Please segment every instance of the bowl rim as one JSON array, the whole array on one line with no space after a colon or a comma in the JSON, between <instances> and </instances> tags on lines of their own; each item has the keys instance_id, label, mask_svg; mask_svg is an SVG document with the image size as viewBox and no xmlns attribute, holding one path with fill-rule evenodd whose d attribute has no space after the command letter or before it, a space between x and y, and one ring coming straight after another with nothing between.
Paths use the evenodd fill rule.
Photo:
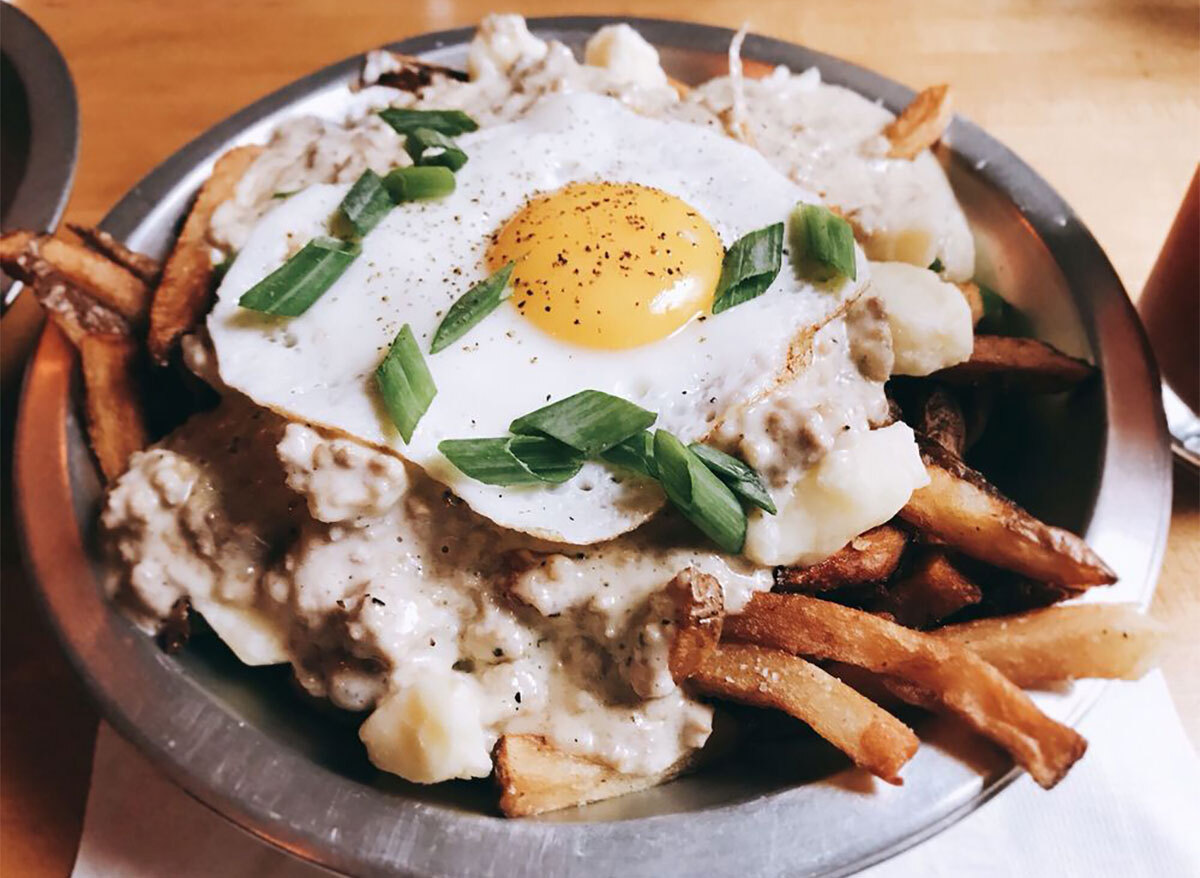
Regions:
<instances>
[{"instance_id":1,"label":"bowl rim","mask_svg":"<svg viewBox=\"0 0 1200 878\"><path fill-rule=\"evenodd\" d=\"M899 852L944 828L1004 788L1019 773L1003 769L975 785L909 799L883 795L857 818L879 820L881 807L921 810L855 847L832 850L810 837L803 861L792 858L798 820L818 817L795 789L696 812L593 823L513 821L443 809L378 792L327 770L249 726L204 696L179 668L108 607L97 588L84 543L90 510L80 508L75 486L96 476L70 400L75 358L60 333L48 327L26 374L15 449L15 499L27 568L66 652L110 723L192 796L252 834L304 860L353 874L504 874L521 869L581 874L601 862L634 875L693 864L715 873L784 871L790 874L847 874ZM1156 370L1138 319L1106 255L1061 197L1018 157L965 118L955 117L947 140L984 180L1007 194L1051 253L1066 279L1104 378L1106 422L1099 482L1087 537L1102 545L1121 575L1150 584L1161 566L1170 507L1171 462ZM101 224L122 239L160 219L163 194L200 183L219 154L252 127L305 96L353 81L363 60L361 53L301 78L232 115L172 155L131 189ZM742 55L768 65L819 66L825 79L881 99L889 109L900 110L914 92L854 64L787 42L753 34L746 37ZM714 26L651 18L588 16L528 19L532 31L555 36L627 21L655 46L723 53L734 31ZM433 54L471 39L474 27L417 35L386 47L407 54ZM293 806L297 794L321 800L320 821ZM739 849L722 860L721 839ZM1099 685L1073 719L1099 695Z\"/></svg>"}]
</instances>

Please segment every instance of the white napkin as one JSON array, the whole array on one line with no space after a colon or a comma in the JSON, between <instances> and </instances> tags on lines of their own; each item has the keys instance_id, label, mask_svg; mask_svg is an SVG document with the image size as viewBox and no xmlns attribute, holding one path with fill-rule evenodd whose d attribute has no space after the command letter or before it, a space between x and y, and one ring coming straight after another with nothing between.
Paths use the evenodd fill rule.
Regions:
<instances>
[{"instance_id":1,"label":"white napkin","mask_svg":"<svg viewBox=\"0 0 1200 878\"><path fill-rule=\"evenodd\" d=\"M1156 671L1140 682L1113 685L1083 721L1080 730L1090 741L1087 755L1058 787L1047 794L1024 776L990 802L933 839L861 874L874 878L961 876L1119 876L1123 878L1200 876L1200 762L1182 728L1161 673ZM243 834L172 785L105 724L98 737L82 841L73 878L136 878L222 876L226 878L317 878L328 873L292 859Z\"/></svg>"}]
</instances>

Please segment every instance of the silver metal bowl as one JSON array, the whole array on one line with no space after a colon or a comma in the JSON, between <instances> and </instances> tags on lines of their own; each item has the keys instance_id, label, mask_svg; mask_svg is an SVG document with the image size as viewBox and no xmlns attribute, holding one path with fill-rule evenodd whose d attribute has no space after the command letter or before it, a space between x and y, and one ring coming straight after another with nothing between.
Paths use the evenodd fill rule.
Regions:
<instances>
[{"instance_id":1,"label":"silver metal bowl","mask_svg":"<svg viewBox=\"0 0 1200 878\"><path fill-rule=\"evenodd\" d=\"M1001 789L1016 776L1009 761L994 748L934 719L918 729L927 743L906 770L904 787L881 786L847 768L804 784L806 770L791 750L756 755L650 791L540 819L509 821L496 816L493 792L479 782L417 787L376 771L365 761L353 724L314 710L291 695L286 670L242 668L219 644L197 642L178 656L167 656L105 603L91 544L101 487L77 417L74 357L58 333L47 331L27 377L17 444L16 491L28 562L71 659L111 723L188 792L241 827L299 857L351 874L487 875L820 875L847 874L936 833ZM942 156L978 236L981 273L1030 312L1041 335L1069 351L1095 358L1104 380L1067 399L1046 399L1004 412L1007 426L986 464L1004 488L1045 518L1083 533L1123 578L1108 596L1148 602L1159 567L1169 513L1170 467L1157 378L1135 313L1101 248L1059 196L1016 156L973 124L958 117L949 132ZM164 162L110 211L102 226L139 249L162 253L190 198L218 155L234 143L261 138L279 119L337 101L360 68L353 57L300 80L227 119ZM823 76L898 110L913 96L911 90L851 64L789 43L751 35L743 47L749 68L819 66ZM685 82L725 73L728 29L634 18L631 23L660 49L666 68ZM391 48L457 67L464 63L469 29L405 39ZM577 47L609 18L533 19L533 31ZM1104 687L1087 683L1047 702L1054 714L1074 722Z\"/></svg>"}]
</instances>

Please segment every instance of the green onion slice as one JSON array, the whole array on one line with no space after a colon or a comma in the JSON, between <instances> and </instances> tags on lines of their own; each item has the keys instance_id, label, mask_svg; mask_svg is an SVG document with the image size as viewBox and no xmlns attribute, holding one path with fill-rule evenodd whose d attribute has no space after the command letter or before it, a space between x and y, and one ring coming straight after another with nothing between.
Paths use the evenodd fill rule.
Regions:
<instances>
[{"instance_id":1,"label":"green onion slice","mask_svg":"<svg viewBox=\"0 0 1200 878\"><path fill-rule=\"evenodd\" d=\"M405 324L397 335L385 357L375 372L376 383L390 418L406 443L410 441L418 423L438 392L409 325Z\"/></svg>"},{"instance_id":2,"label":"green onion slice","mask_svg":"<svg viewBox=\"0 0 1200 878\"><path fill-rule=\"evenodd\" d=\"M1034 337L1033 325L1025 313L1011 304L997 292L977 282L983 304L983 315L975 329L976 334L998 335L1016 337Z\"/></svg>"},{"instance_id":3,"label":"green onion slice","mask_svg":"<svg viewBox=\"0 0 1200 878\"><path fill-rule=\"evenodd\" d=\"M330 230L339 237L348 240L359 240L371 231L395 205L382 177L368 168L358 179L348 191L331 218Z\"/></svg>"},{"instance_id":4,"label":"green onion slice","mask_svg":"<svg viewBox=\"0 0 1200 878\"><path fill-rule=\"evenodd\" d=\"M766 291L780 271L784 225L777 223L749 233L733 244L725 254L711 312L716 314L757 297Z\"/></svg>"},{"instance_id":5,"label":"green onion slice","mask_svg":"<svg viewBox=\"0 0 1200 878\"><path fill-rule=\"evenodd\" d=\"M939 274L944 271L944 265L940 259L941 258L935 258L932 263L928 266L928 270Z\"/></svg>"},{"instance_id":6,"label":"green onion slice","mask_svg":"<svg viewBox=\"0 0 1200 878\"><path fill-rule=\"evenodd\" d=\"M658 473L654 463L653 449L654 445L653 434L647 431L641 431L616 444L600 455L603 460L652 478L658 478Z\"/></svg>"},{"instance_id":7,"label":"green onion slice","mask_svg":"<svg viewBox=\"0 0 1200 878\"><path fill-rule=\"evenodd\" d=\"M753 468L741 460L717 449L700 443L693 443L688 447L742 501L775 515L777 510L761 475Z\"/></svg>"},{"instance_id":8,"label":"green onion slice","mask_svg":"<svg viewBox=\"0 0 1200 878\"><path fill-rule=\"evenodd\" d=\"M426 128L447 135L452 136L477 130L478 126L474 119L461 110L422 110L399 108L388 108L378 111L378 115L399 134L408 135L419 128Z\"/></svg>"},{"instance_id":9,"label":"green onion slice","mask_svg":"<svg viewBox=\"0 0 1200 878\"><path fill-rule=\"evenodd\" d=\"M294 317L302 314L327 291L359 254L360 250L358 244L321 236L311 241L273 272L258 282L240 297L238 305L248 309L274 315Z\"/></svg>"},{"instance_id":10,"label":"green onion slice","mask_svg":"<svg viewBox=\"0 0 1200 878\"><path fill-rule=\"evenodd\" d=\"M405 148L415 165L434 166L444 166L453 171L459 170L467 161L467 156L450 137L431 128L418 128L407 134Z\"/></svg>"},{"instance_id":11,"label":"green onion slice","mask_svg":"<svg viewBox=\"0 0 1200 878\"><path fill-rule=\"evenodd\" d=\"M411 166L393 169L384 177L383 182L393 202L397 204L405 202L440 198L451 194L455 188L455 176L449 168L440 166Z\"/></svg>"},{"instance_id":12,"label":"green onion slice","mask_svg":"<svg viewBox=\"0 0 1200 878\"><path fill-rule=\"evenodd\" d=\"M510 426L510 431L517 434L548 435L590 457L598 455L631 436L644 430L655 422L657 415L623 399L597 390L585 390L518 418Z\"/></svg>"},{"instance_id":13,"label":"green onion slice","mask_svg":"<svg viewBox=\"0 0 1200 878\"><path fill-rule=\"evenodd\" d=\"M511 293L507 285L515 264L510 262L486 279L474 285L451 306L435 332L430 348L431 354L436 354L465 334L502 303Z\"/></svg>"},{"instance_id":14,"label":"green onion slice","mask_svg":"<svg viewBox=\"0 0 1200 878\"><path fill-rule=\"evenodd\" d=\"M660 429L654 433L654 459L659 472L659 480L673 505L725 552L737 554L743 550L747 525L746 514L734 493L705 464L699 457L668 432Z\"/></svg>"},{"instance_id":15,"label":"green onion slice","mask_svg":"<svg viewBox=\"0 0 1200 878\"><path fill-rule=\"evenodd\" d=\"M855 280L857 271L853 230L849 223L823 206L801 203L796 206L789 218L788 235L791 261L798 275L808 280L822 282L845 277Z\"/></svg>"},{"instance_id":16,"label":"green onion slice","mask_svg":"<svg viewBox=\"0 0 1200 878\"><path fill-rule=\"evenodd\" d=\"M516 436L499 438L444 440L438 444L439 451L457 468L466 475L485 484L504 486L526 485L564 482L578 473L584 461L583 455L553 439L537 436Z\"/></svg>"}]
</instances>

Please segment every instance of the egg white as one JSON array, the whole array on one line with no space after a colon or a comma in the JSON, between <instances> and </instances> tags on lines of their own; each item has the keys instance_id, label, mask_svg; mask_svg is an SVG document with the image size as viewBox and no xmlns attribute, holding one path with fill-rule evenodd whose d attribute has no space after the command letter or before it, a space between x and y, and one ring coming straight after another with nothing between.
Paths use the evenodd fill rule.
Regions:
<instances>
[{"instance_id":1,"label":"egg white","mask_svg":"<svg viewBox=\"0 0 1200 878\"><path fill-rule=\"evenodd\" d=\"M507 301L455 344L426 359L439 392L407 445L391 426L374 387L374 371L402 324L409 323L424 351L445 312L471 285L486 277L485 250L490 235L530 197L581 180L639 183L664 190L688 202L708 220L726 247L748 232L785 219L796 202L820 200L775 171L759 153L706 127L637 116L615 100L591 94L554 94L538 102L522 119L458 138L471 160L457 173L457 190L444 200L398 206L363 241L362 254L324 296L299 318L270 318L238 307L238 297L312 237L327 233L327 220L349 187L319 184L291 197L259 222L227 274L208 322L222 378L229 386L287 417L332 429L385 448L421 466L483 515L505 527L576 545L592 544L637 527L660 507L664 498L655 483L591 462L574 480L552 487L504 488L480 484L459 473L436 449L441 439L503 436L513 418L586 388L599 389L627 399L659 414L657 424L689 442L703 437L722 412L762 392L784 372L792 342L823 323L867 282L867 262L859 253L858 280L818 286L796 279L787 264L765 295L720 314L693 321L665 339L636 348L612 351L572 347L539 331Z\"/></svg>"}]
</instances>

